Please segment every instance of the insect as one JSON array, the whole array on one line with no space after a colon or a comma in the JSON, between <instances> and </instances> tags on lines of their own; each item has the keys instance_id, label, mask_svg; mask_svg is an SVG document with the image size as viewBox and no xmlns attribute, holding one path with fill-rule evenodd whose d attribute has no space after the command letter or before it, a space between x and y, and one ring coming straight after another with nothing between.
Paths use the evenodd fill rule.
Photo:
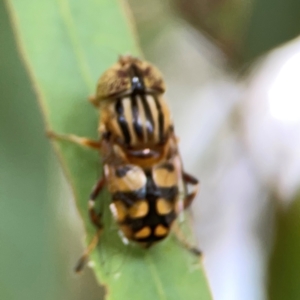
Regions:
<instances>
[{"instance_id":1,"label":"insect","mask_svg":"<svg viewBox=\"0 0 300 300\"><path fill-rule=\"evenodd\" d=\"M88 249L79 262L76 271L80 271L90 251L97 243L103 227L100 214L95 211L95 200L105 185L108 189L112 197L110 208L122 234L129 240L137 243L143 247L147 248L168 236L174 221L180 212L189 207L197 192L198 180L184 171L179 153L170 110L164 98L165 86L162 76L156 67L147 62L131 56L121 56L118 61L101 76L98 82L96 94L89 99L95 107L100 110L101 116L98 129L100 138L96 141L73 135L62 135L50 132L49 137L66 140L85 146L93 148L99 151L103 162L103 176L98 181L92 190L88 205L91 222L98 228L98 233ZM187 186L192 184L194 188L189 194ZM181 194L185 194L182 201ZM199 253L194 248L194 252Z\"/></svg>"}]
</instances>

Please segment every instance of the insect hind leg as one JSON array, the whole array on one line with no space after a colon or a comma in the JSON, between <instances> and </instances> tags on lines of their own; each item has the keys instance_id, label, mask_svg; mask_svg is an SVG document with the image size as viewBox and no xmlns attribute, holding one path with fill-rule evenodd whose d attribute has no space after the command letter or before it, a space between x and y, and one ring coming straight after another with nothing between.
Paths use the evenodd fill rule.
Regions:
<instances>
[{"instance_id":1,"label":"insect hind leg","mask_svg":"<svg viewBox=\"0 0 300 300\"><path fill-rule=\"evenodd\" d=\"M183 209L187 209L190 206L198 192L199 182L195 177L187 173L183 172L182 175L183 180L186 185L189 184L194 186L193 190L190 193L186 194L186 195L183 201ZM202 256L202 251L200 250L196 247L190 244L187 240L185 236L180 228L176 222L173 226L173 230L176 236L178 241L187 249L192 253L197 256Z\"/></svg>"},{"instance_id":2,"label":"insect hind leg","mask_svg":"<svg viewBox=\"0 0 300 300\"><path fill-rule=\"evenodd\" d=\"M87 260L90 254L94 249L97 245L102 232L102 228L100 229L98 229L92 240L88 246L85 250L83 254L78 261L75 267L75 271L76 273L80 273L83 269L87 262Z\"/></svg>"},{"instance_id":3,"label":"insect hind leg","mask_svg":"<svg viewBox=\"0 0 300 300\"><path fill-rule=\"evenodd\" d=\"M187 194L184 200L183 207L184 205L184 209L188 208L190 206L198 192L199 183L198 179L197 179L191 175L187 173L183 172L183 182L184 180L185 184L189 184L194 186L194 188L192 192Z\"/></svg>"},{"instance_id":4,"label":"insect hind leg","mask_svg":"<svg viewBox=\"0 0 300 300\"><path fill-rule=\"evenodd\" d=\"M200 257L202 256L202 251L195 246L191 245L187 240L182 231L176 222L173 226L173 230L175 234L177 239L180 243L182 245L189 251L193 254Z\"/></svg>"}]
</instances>

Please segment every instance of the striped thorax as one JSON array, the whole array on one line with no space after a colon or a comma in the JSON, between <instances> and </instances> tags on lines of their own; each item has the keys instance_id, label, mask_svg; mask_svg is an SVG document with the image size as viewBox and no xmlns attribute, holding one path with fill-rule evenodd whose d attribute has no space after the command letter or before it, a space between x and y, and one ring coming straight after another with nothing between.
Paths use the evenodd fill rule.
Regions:
<instances>
[{"instance_id":1,"label":"striped thorax","mask_svg":"<svg viewBox=\"0 0 300 300\"><path fill-rule=\"evenodd\" d=\"M171 124L170 113L165 101L162 96L158 95L132 93L133 94L129 95L115 98L117 99L107 101L103 104L101 125L102 125L101 129L110 132L114 137L114 141L127 148L136 148L148 146L162 145L167 139L170 129Z\"/></svg>"},{"instance_id":2,"label":"striped thorax","mask_svg":"<svg viewBox=\"0 0 300 300\"><path fill-rule=\"evenodd\" d=\"M167 104L163 97L165 89L161 75L157 69L148 63L129 56L121 58L117 64L104 73L98 83L97 93L95 97L95 102L99 105L101 113L101 119L99 127L101 135L107 139L112 143L117 144L124 150L130 161L136 164L136 159L142 158L142 160L159 161L164 153L164 147L173 129L170 112Z\"/></svg>"}]
</instances>

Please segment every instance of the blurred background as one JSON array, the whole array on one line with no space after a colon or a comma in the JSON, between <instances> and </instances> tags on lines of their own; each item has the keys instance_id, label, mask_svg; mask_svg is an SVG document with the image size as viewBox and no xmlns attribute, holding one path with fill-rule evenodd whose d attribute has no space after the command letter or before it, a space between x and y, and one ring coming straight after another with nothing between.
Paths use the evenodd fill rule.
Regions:
<instances>
[{"instance_id":1,"label":"blurred background","mask_svg":"<svg viewBox=\"0 0 300 300\"><path fill-rule=\"evenodd\" d=\"M214 298L220 300L300 299L300 87L300 0L155 0L149 1L129 0L136 24L141 46L146 58L158 66L164 74L168 88L167 97L172 110L177 134L180 138L180 148L186 170L201 179L200 192L192 207L193 222L199 246L204 252L204 263ZM84 232L68 186L45 135L44 125L29 78L19 57L5 6L2 0L0 6L0 200L0 300L32 299L98 299L102 291L88 268L80 278L72 274L73 266L83 249Z\"/></svg>"}]
</instances>

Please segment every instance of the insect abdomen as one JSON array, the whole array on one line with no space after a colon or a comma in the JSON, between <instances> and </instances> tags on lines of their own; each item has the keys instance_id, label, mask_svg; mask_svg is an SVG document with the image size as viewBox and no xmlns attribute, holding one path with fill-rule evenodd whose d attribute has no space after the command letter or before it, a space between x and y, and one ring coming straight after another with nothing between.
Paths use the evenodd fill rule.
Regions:
<instances>
[{"instance_id":1,"label":"insect abdomen","mask_svg":"<svg viewBox=\"0 0 300 300\"><path fill-rule=\"evenodd\" d=\"M178 176L174 164L166 163L154 166L151 171L145 172L141 169L133 165L127 165L117 168L114 175L109 180L109 187L112 194L112 200L111 209L121 229L126 237L147 247L164 238L169 234L170 228L177 215L176 208L179 194L178 185Z\"/></svg>"}]
</instances>

